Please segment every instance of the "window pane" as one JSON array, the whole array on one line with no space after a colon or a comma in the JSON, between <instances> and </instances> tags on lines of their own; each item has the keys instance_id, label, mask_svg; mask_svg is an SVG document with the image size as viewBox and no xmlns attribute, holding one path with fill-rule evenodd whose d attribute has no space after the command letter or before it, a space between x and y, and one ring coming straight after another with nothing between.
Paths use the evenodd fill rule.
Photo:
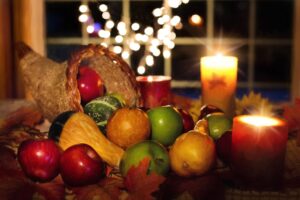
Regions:
<instances>
[{"instance_id":1,"label":"window pane","mask_svg":"<svg viewBox=\"0 0 300 200\"><path fill-rule=\"evenodd\" d=\"M282 82L289 83L291 79L291 48L290 46L276 45L278 46L273 45L275 46L256 46L255 55L256 60L255 61L255 81L262 82Z\"/></svg>"},{"instance_id":2,"label":"window pane","mask_svg":"<svg viewBox=\"0 0 300 200\"><path fill-rule=\"evenodd\" d=\"M235 52L233 52L233 55L237 56L238 60L238 80L239 82L243 82L248 81L248 46L244 46L235 50Z\"/></svg>"},{"instance_id":3,"label":"window pane","mask_svg":"<svg viewBox=\"0 0 300 200\"><path fill-rule=\"evenodd\" d=\"M46 23L47 37L68 37L81 36L81 24L78 20L78 17L80 13L78 10L79 6L80 6L80 2L46 2Z\"/></svg>"},{"instance_id":4,"label":"window pane","mask_svg":"<svg viewBox=\"0 0 300 200\"><path fill-rule=\"evenodd\" d=\"M172 78L175 80L200 80L200 57L205 55L205 48L204 46L196 45L177 45L172 52ZM200 81L199 84L200 86Z\"/></svg>"},{"instance_id":5,"label":"window pane","mask_svg":"<svg viewBox=\"0 0 300 200\"><path fill-rule=\"evenodd\" d=\"M205 37L206 35L207 24L206 23L207 18L206 9L206 1L190 1L189 3L185 5L181 5L178 9L173 9L173 15L177 15L181 17L181 21L183 25L181 29L177 29L175 32L178 37ZM190 17L195 14L196 14L200 16L202 20L202 21L199 25L191 23L190 18Z\"/></svg>"},{"instance_id":6,"label":"window pane","mask_svg":"<svg viewBox=\"0 0 300 200\"><path fill-rule=\"evenodd\" d=\"M83 46L79 45L47 45L47 57L57 62L62 62L68 60L73 52L81 48Z\"/></svg>"},{"instance_id":7,"label":"window pane","mask_svg":"<svg viewBox=\"0 0 300 200\"><path fill-rule=\"evenodd\" d=\"M161 8L162 6L162 1L131 1L130 8L131 21L132 23L135 22L139 23L141 26L140 30L144 30L144 28L148 26L153 26L155 23L158 27L159 26L156 21L156 18L153 16L152 11L156 8Z\"/></svg>"},{"instance_id":8,"label":"window pane","mask_svg":"<svg viewBox=\"0 0 300 200\"><path fill-rule=\"evenodd\" d=\"M102 16L102 12L99 10L99 6L102 4L104 4L108 6L108 12L110 13L111 17L111 18L115 23L115 27L112 29L111 34L112 36L116 36L117 35L116 24L121 21L122 9L122 1L100 1L96 2L90 2L88 5L95 23L97 23L99 27L95 28L98 29L103 29L106 21ZM93 37L98 37L97 33L89 36Z\"/></svg>"},{"instance_id":9,"label":"window pane","mask_svg":"<svg viewBox=\"0 0 300 200\"><path fill-rule=\"evenodd\" d=\"M239 1L235 0L231 1L217 0L215 3L215 11L214 9L215 15L214 21L215 25L214 36L217 37L248 37L249 15L249 1L247 0Z\"/></svg>"},{"instance_id":10,"label":"window pane","mask_svg":"<svg viewBox=\"0 0 300 200\"><path fill-rule=\"evenodd\" d=\"M292 36L293 18L293 11L294 9L293 4L293 0L261 0L257 1L256 10L256 37L268 37L279 38L277 37L289 38Z\"/></svg>"},{"instance_id":11,"label":"window pane","mask_svg":"<svg viewBox=\"0 0 300 200\"><path fill-rule=\"evenodd\" d=\"M158 56L160 57L154 57L154 65L150 67L151 66L146 66L146 70L145 74L150 75L163 75L164 73L164 60L162 56ZM132 68L136 73L138 76L137 69L141 62L142 63L144 62L140 59L142 59L144 55L145 46L143 45L142 45L140 50L136 52L132 52L131 57L131 66Z\"/></svg>"}]
</instances>

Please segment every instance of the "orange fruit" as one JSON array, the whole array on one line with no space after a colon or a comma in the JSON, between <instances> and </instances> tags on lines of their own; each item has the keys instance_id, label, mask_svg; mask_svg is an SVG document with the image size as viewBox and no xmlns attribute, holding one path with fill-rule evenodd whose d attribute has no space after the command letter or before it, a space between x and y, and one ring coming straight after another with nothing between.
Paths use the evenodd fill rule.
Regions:
<instances>
[{"instance_id":1,"label":"orange fruit","mask_svg":"<svg viewBox=\"0 0 300 200\"><path fill-rule=\"evenodd\" d=\"M208 135L200 134L196 131L190 131L185 133L178 137L169 152L170 162L171 169L179 176L188 177L195 175L202 175L210 170L215 162L216 158L216 153L215 144L212 138Z\"/></svg>"},{"instance_id":2,"label":"orange fruit","mask_svg":"<svg viewBox=\"0 0 300 200\"><path fill-rule=\"evenodd\" d=\"M112 116L108 121L107 126L107 135L108 139L117 145L125 149L132 145L144 140L148 139L150 135L150 122L146 113L142 110L138 108L131 108L123 107L125 108L118 109Z\"/></svg>"}]
</instances>

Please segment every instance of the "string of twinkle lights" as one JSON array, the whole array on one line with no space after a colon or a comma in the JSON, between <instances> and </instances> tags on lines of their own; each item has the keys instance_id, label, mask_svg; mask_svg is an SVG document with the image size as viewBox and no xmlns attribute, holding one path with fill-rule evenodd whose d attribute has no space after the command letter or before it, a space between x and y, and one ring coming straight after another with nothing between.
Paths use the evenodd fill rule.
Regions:
<instances>
[{"instance_id":1,"label":"string of twinkle lights","mask_svg":"<svg viewBox=\"0 0 300 200\"><path fill-rule=\"evenodd\" d=\"M101 40L101 44L109 48L116 53L121 55L124 60L128 60L132 52L141 50L141 43L145 46L143 55L139 62L137 69L137 73L143 75L146 71L146 67L152 67L155 61L155 57L162 56L168 59L171 55L171 51L175 46L174 39L175 41L176 35L173 29L181 29L182 27L181 17L177 15L172 16L172 9L175 9L179 7L183 4L187 4L190 0L164 0L161 7L153 9L152 13L156 22L155 27L159 27L154 30L153 26L147 26L143 28L145 26L137 22L132 22L128 27L124 19L118 22L113 21L107 5L103 3L100 3L98 8L102 17L105 21L103 28L100 28L99 24L95 22L90 10L87 2L83 2L79 7L80 14L78 20L85 25L88 34L96 34ZM111 41L111 30L116 29L118 34L114 38L114 42Z\"/></svg>"}]
</instances>

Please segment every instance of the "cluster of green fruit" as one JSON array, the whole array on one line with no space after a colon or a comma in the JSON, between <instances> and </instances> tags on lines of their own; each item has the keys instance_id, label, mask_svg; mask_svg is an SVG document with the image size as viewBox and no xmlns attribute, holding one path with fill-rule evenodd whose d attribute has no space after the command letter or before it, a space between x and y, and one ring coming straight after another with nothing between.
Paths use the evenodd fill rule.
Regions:
<instances>
[{"instance_id":1,"label":"cluster of green fruit","mask_svg":"<svg viewBox=\"0 0 300 200\"><path fill-rule=\"evenodd\" d=\"M227 130L231 129L231 121L217 108L210 106L204 106L200 113L199 120L194 127L194 122L190 114L182 109L177 108L173 106L163 106L150 109L140 108L135 107L131 108L127 107L121 97L117 95L105 95L88 102L84 107L84 113L70 111L62 113L56 117L49 130L48 140L54 140L61 151L54 150L47 152L42 145L24 145L31 147L30 153L20 153L25 151L24 148L19 148L18 158L25 173L34 180L43 181L48 181L53 178L60 172L65 183L69 185L81 185L93 183L103 177L104 163L120 169L121 174L125 176L130 168L137 165L146 157L150 158L149 173L153 172L166 176L170 168L177 174L181 176L186 176L201 175L207 172L214 164L216 157L216 152L215 141L220 141L221 137ZM34 159L36 163L40 160L41 164L35 164L35 167L29 164L31 159ZM49 163L49 157L54 156L57 162ZM52 176L44 178L39 177L46 174L51 174ZM41 149L43 150L43 156L37 156ZM29 160L28 162L22 162L23 157ZM54 152L63 152L61 156ZM93 152L99 155L100 159L95 156ZM28 172L27 168L34 169ZM52 172L47 171L52 168ZM54 168L57 170L53 173ZM31 156L23 156L27 154ZM90 168L95 169L91 171Z\"/></svg>"}]
</instances>

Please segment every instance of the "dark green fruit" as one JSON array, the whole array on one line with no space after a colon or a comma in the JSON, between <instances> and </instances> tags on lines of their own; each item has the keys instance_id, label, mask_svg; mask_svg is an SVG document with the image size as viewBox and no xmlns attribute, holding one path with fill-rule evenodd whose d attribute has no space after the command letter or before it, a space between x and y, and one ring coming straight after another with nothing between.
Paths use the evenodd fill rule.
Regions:
<instances>
[{"instance_id":1,"label":"dark green fruit","mask_svg":"<svg viewBox=\"0 0 300 200\"><path fill-rule=\"evenodd\" d=\"M84 113L85 113L91 117L97 124L100 130L104 133L107 131L105 131L106 127L107 121L116 110L124 106L124 104L122 100L117 96L113 95L106 95L101 97L100 97L93 100L88 103L84 106Z\"/></svg>"},{"instance_id":2,"label":"dark green fruit","mask_svg":"<svg viewBox=\"0 0 300 200\"><path fill-rule=\"evenodd\" d=\"M214 140L218 139L227 131L231 130L232 128L232 121L223 114L210 114L212 115L208 115L206 118L208 122L209 134Z\"/></svg>"}]
</instances>

